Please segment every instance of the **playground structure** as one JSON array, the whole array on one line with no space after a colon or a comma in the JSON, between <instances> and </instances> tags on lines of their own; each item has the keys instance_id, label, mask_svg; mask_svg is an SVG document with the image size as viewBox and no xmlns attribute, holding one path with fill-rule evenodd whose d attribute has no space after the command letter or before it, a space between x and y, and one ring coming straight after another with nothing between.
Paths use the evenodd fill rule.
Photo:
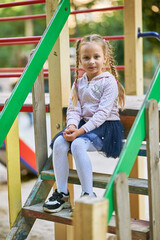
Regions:
<instances>
[{"instance_id":1,"label":"playground structure","mask_svg":"<svg viewBox=\"0 0 160 240\"><path fill-rule=\"evenodd\" d=\"M32 56L19 81L7 102L0 116L0 140L1 146L6 136L7 158L10 216L10 225L12 227L7 239L26 239L32 226L37 218L57 222L55 226L56 230L55 239L72 239L72 228L66 225L72 225L72 218L69 217L69 212L63 211L57 214L47 214L42 211L42 205L52 186L55 180L53 172L51 170L51 157L48 158L46 142L45 114L46 112L43 84L43 65L49 54L49 83L50 97L51 135L54 136L63 126L65 121L64 118L63 110L67 103L70 90L69 53L69 37L67 24L65 24L70 13L70 4L68 0L61 1L59 5L56 0L48 1L46 3L48 27L37 46ZM160 85L160 68L158 68L153 79L152 85L148 92L137 116L135 122L136 109L129 109L121 114L121 119L127 131L131 126L134 121L134 123L125 143L116 168L112 176L98 174L94 173L94 186L105 188L107 183L107 187L104 197L108 199L109 205L108 220L109 224L108 229L109 232L116 232L118 239L128 240L131 239L131 233L129 221L128 188L125 173L128 177L145 136L147 136L147 154L149 174L147 187L147 181L129 179L129 186L130 192L140 194L148 194L150 201L150 222L131 219L132 237L136 239L159 239L159 224L160 214L158 206L160 198L157 188L160 174L159 163L159 150L158 111L157 102L159 102L160 96L158 89ZM33 86L33 107L35 127L35 137L37 170L39 177L36 184L24 206L21 207L20 181L19 168L18 120L17 122L17 116L32 86ZM125 47L125 86L127 94L143 95L142 40L137 38L138 27L141 27L141 6L140 1L134 0L124 0ZM85 199L76 202L74 222L74 239L105 239L107 216L107 204L105 199L98 200ZM69 183L79 184L75 170L70 171ZM116 211L116 225L109 221L114 210ZM45 1L40 1L28 0L28 4L41 2ZM73 197L73 185L69 187ZM148 109L146 115L147 125L145 119L145 109ZM69 156L70 166L72 168L71 156ZM95 220L99 222L103 224L96 224ZM151 101L147 101L154 98L156 101ZM56 71L53 71L53 66L55 66Z\"/></svg>"}]
</instances>

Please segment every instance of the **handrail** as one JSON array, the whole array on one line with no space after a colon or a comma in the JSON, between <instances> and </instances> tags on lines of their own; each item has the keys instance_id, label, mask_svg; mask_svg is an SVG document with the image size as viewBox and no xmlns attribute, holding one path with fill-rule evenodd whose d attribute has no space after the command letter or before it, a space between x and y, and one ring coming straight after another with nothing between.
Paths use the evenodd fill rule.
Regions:
<instances>
[{"instance_id":1,"label":"handrail","mask_svg":"<svg viewBox=\"0 0 160 240\"><path fill-rule=\"evenodd\" d=\"M160 63L153 78L153 80L151 86L146 95L145 99L141 108L136 118L129 134L126 142L121 152L119 160L109 183L106 189L104 196L106 198L108 198L109 202L109 208L108 221L109 221L111 217L114 210L113 195L113 186L116 175L121 172L125 172L128 177L130 173L136 159L136 157L138 153L143 140L144 140L146 134L145 129L145 108L146 104L149 99L153 99L157 100L158 103L160 99L160 94L159 90L160 86Z\"/></svg>"},{"instance_id":2,"label":"handrail","mask_svg":"<svg viewBox=\"0 0 160 240\"><path fill-rule=\"evenodd\" d=\"M37 77L54 45L70 13L70 0L62 0L58 6L51 20L34 52L21 77L19 81L15 87L11 95L2 111L0 115L0 146L1 146L9 131L22 106L34 83Z\"/></svg>"},{"instance_id":3,"label":"handrail","mask_svg":"<svg viewBox=\"0 0 160 240\"><path fill-rule=\"evenodd\" d=\"M149 37L153 37L159 40L160 42L160 34L156 32L153 32L153 31L141 33L141 31L139 27L138 29L138 38L142 37L146 37L144 38Z\"/></svg>"}]
</instances>

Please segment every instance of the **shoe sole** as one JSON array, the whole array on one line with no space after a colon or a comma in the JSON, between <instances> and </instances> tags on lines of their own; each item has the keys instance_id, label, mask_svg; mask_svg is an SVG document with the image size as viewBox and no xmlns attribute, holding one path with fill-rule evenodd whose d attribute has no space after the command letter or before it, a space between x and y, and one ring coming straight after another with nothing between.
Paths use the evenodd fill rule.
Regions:
<instances>
[{"instance_id":1,"label":"shoe sole","mask_svg":"<svg viewBox=\"0 0 160 240\"><path fill-rule=\"evenodd\" d=\"M49 209L45 207L43 207L43 210L46 212L52 213L56 213L61 211L63 209L71 208L71 204L69 203L66 203L62 204L59 208L55 209Z\"/></svg>"}]
</instances>

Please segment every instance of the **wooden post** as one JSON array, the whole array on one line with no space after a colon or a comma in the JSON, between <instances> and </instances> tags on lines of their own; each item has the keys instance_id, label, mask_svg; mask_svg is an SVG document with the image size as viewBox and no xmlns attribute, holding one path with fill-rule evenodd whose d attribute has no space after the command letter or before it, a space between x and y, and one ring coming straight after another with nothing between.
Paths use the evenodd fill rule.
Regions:
<instances>
[{"instance_id":1,"label":"wooden post","mask_svg":"<svg viewBox=\"0 0 160 240\"><path fill-rule=\"evenodd\" d=\"M131 240L131 235L130 216L129 195L128 190L128 181L125 173L121 173L116 176L114 184L114 202L116 217L116 226L117 240Z\"/></svg>"},{"instance_id":2,"label":"wooden post","mask_svg":"<svg viewBox=\"0 0 160 240\"><path fill-rule=\"evenodd\" d=\"M11 228L16 219L22 207L21 196L21 185L20 166L20 159L19 144L19 140L18 121L18 117L17 117L10 130L7 136L6 141L6 148L7 168L7 175L8 191L9 211L9 218L10 226Z\"/></svg>"},{"instance_id":3,"label":"wooden post","mask_svg":"<svg viewBox=\"0 0 160 240\"><path fill-rule=\"evenodd\" d=\"M147 102L146 111L146 127L147 147L147 151L148 173L148 184L149 200L149 204L150 226L150 236L151 240L156 240L160 239L160 232L159 234L160 226L160 206L159 208L160 200L160 193L159 189L160 175L160 171L159 150L159 122L158 105L156 100L151 100Z\"/></svg>"},{"instance_id":4,"label":"wooden post","mask_svg":"<svg viewBox=\"0 0 160 240\"><path fill-rule=\"evenodd\" d=\"M51 128L51 135L52 137L60 131L63 127L64 122L63 121L63 107L66 107L68 104L68 100L70 92L71 86L70 66L69 49L69 35L68 22L67 22L64 27L50 54L48 59L49 75L49 82L50 102L50 106ZM59 0L47 0L46 3L47 19L47 23L48 25L49 21L53 15L58 5Z\"/></svg>"},{"instance_id":5,"label":"wooden post","mask_svg":"<svg viewBox=\"0 0 160 240\"><path fill-rule=\"evenodd\" d=\"M65 122L63 116L63 107L67 107L71 86L70 66L69 49L69 36L68 21L64 27L50 54L48 59L49 75L49 85L50 101L51 135L52 139L64 126ZM55 223L55 240L61 240L61 239L65 240L69 239L68 236L69 236L68 231L71 232L71 227L66 226L61 224ZM59 0L46 0L47 25L56 10ZM71 194L73 197L73 185L68 187ZM71 201L73 202L73 198Z\"/></svg>"},{"instance_id":6,"label":"wooden post","mask_svg":"<svg viewBox=\"0 0 160 240\"><path fill-rule=\"evenodd\" d=\"M46 163L48 156L47 143L47 139L46 120L45 99L44 82L43 69L42 69L34 85L33 84L32 93L33 109L34 123L34 127L35 143L36 163L37 169L37 173L40 173L43 168L45 163Z\"/></svg>"},{"instance_id":7,"label":"wooden post","mask_svg":"<svg viewBox=\"0 0 160 240\"><path fill-rule=\"evenodd\" d=\"M74 240L101 240L105 240L106 238L107 215L108 207L108 203L107 199L101 199L90 197L84 197L75 202L75 209L73 218L74 230Z\"/></svg>"},{"instance_id":8,"label":"wooden post","mask_svg":"<svg viewBox=\"0 0 160 240\"><path fill-rule=\"evenodd\" d=\"M125 37L124 46L124 50L125 72L125 90L127 95L143 95L143 59L142 42L142 38L137 38L138 28L139 26L142 30L142 0L124 0L124 33ZM139 218L140 214L139 209L144 207L144 198L142 201L142 197L132 194L130 195L131 217L135 218ZM130 177L142 177L145 173L141 170L145 168L143 167L139 168L139 163L138 157L134 165L133 170L130 175ZM141 210L141 214L144 215L144 211Z\"/></svg>"},{"instance_id":9,"label":"wooden post","mask_svg":"<svg viewBox=\"0 0 160 240\"><path fill-rule=\"evenodd\" d=\"M125 43L124 47L125 53L124 52L125 58L125 86L126 94L129 95L142 95L143 93L143 61L142 42L142 38L137 38L138 28L139 26L142 30L142 0L125 0L124 3L125 8L124 9L124 29L125 39L124 43Z\"/></svg>"}]
</instances>

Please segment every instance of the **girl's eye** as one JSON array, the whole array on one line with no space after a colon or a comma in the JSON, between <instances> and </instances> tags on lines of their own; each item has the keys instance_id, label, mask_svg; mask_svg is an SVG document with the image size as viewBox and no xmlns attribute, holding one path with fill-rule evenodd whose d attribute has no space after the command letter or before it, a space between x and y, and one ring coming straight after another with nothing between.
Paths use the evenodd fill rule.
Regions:
<instances>
[{"instance_id":1,"label":"girl's eye","mask_svg":"<svg viewBox=\"0 0 160 240\"><path fill-rule=\"evenodd\" d=\"M84 59L87 60L90 58L86 56L85 55Z\"/></svg>"},{"instance_id":2,"label":"girl's eye","mask_svg":"<svg viewBox=\"0 0 160 240\"><path fill-rule=\"evenodd\" d=\"M98 59L99 58L98 54L96 57L95 55L95 59Z\"/></svg>"}]
</instances>

